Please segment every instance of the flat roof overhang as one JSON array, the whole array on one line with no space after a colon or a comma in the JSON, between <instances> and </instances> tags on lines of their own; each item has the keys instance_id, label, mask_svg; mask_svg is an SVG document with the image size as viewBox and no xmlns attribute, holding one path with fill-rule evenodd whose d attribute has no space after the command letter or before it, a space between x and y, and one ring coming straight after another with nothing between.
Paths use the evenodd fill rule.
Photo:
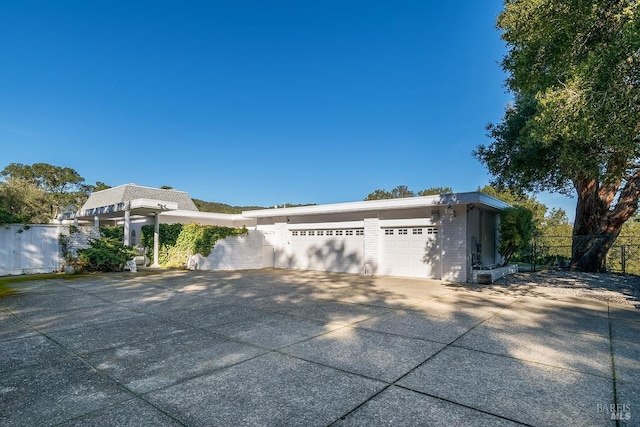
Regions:
<instances>
[{"instance_id":1,"label":"flat roof overhang","mask_svg":"<svg viewBox=\"0 0 640 427\"><path fill-rule=\"evenodd\" d=\"M442 195L414 197L342 203L285 208L244 211L242 215L248 218L263 218L287 216L312 215L357 212L386 210L405 209L424 207L434 207L476 204L491 210L498 211L512 206L494 197L478 192L467 192Z\"/></svg>"}]
</instances>

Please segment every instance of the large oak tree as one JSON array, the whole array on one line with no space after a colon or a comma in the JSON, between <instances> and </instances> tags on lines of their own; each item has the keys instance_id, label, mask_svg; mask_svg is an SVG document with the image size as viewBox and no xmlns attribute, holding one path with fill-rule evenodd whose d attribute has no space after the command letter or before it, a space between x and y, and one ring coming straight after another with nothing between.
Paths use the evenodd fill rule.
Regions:
<instances>
[{"instance_id":1,"label":"large oak tree","mask_svg":"<svg viewBox=\"0 0 640 427\"><path fill-rule=\"evenodd\" d=\"M508 49L501 65L508 74L506 85L515 98L500 122L487 127L492 143L478 147L474 154L494 176L494 184L524 191L553 191L578 196L572 243L572 266L587 271L604 271L608 251L624 224L637 211L640 189L640 0L507 0L497 23Z\"/></svg>"}]
</instances>

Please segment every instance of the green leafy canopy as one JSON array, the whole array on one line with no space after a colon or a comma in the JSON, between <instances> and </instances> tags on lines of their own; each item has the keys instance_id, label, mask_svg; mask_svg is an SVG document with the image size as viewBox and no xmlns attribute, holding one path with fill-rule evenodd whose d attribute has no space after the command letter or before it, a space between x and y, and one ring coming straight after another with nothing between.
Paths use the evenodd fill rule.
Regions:
<instances>
[{"instance_id":1,"label":"green leafy canopy","mask_svg":"<svg viewBox=\"0 0 640 427\"><path fill-rule=\"evenodd\" d=\"M603 182L619 182L636 169L639 156L638 143L633 139L638 135L640 120L640 8L638 1L620 0L612 1L518 0L509 0L497 22L509 50L502 64L508 74L507 87L514 95L513 104L508 107L501 122L488 127L491 144L477 148L474 155L487 165L497 184L532 191L548 190L572 193L575 177L580 176L595 178Z\"/></svg>"}]
</instances>

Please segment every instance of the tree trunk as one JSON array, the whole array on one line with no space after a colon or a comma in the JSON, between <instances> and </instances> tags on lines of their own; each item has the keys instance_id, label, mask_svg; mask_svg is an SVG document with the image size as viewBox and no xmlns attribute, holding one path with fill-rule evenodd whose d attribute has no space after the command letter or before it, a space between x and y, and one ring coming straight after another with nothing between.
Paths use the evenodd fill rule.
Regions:
<instances>
[{"instance_id":1,"label":"tree trunk","mask_svg":"<svg viewBox=\"0 0 640 427\"><path fill-rule=\"evenodd\" d=\"M606 272L606 257L608 252L618 236L624 223L635 213L638 207L640 174L638 172L626 182L618 194L622 182L600 185L596 179L579 178L575 180L574 184L578 194L578 200L576 210L576 216L573 231L571 268L577 269L588 272ZM611 206L616 199L615 207Z\"/></svg>"}]
</instances>

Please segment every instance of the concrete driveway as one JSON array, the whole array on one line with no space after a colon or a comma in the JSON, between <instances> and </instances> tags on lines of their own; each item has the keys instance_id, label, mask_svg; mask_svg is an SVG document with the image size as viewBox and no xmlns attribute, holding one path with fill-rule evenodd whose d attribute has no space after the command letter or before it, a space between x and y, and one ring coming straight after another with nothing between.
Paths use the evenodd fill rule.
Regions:
<instances>
[{"instance_id":1,"label":"concrete driveway","mask_svg":"<svg viewBox=\"0 0 640 427\"><path fill-rule=\"evenodd\" d=\"M640 425L640 311L632 306L578 297L569 292L558 295L533 287L462 285L415 279L385 278L268 269L256 271L220 272L169 272L88 276L79 279L30 282L20 286L20 294L0 300L0 426L237 425L371 426L376 425L501 425L567 426Z\"/></svg>"}]
</instances>

